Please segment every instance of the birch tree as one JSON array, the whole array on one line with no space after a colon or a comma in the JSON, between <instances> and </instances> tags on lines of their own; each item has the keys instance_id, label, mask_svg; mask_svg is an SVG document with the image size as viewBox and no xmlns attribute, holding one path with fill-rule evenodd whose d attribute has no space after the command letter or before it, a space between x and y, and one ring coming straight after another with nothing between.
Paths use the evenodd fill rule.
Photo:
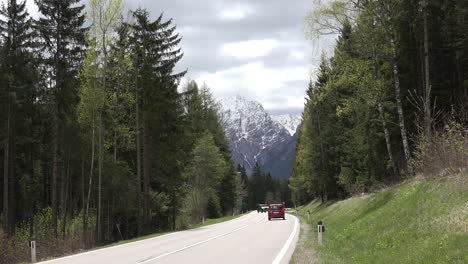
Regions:
<instances>
[{"instance_id":1,"label":"birch tree","mask_svg":"<svg viewBox=\"0 0 468 264\"><path fill-rule=\"evenodd\" d=\"M89 4L90 8L88 16L92 24L91 26L90 35L97 43L99 55L98 57L99 65L101 70L100 75L101 80L100 85L104 94L106 94L108 74L107 71L108 53L112 42L115 38L116 30L119 26L121 22L122 2L121 0L91 0ZM101 221L102 223L101 215L102 185L103 163L104 155L103 150L105 142L104 134L103 111L102 109L97 113L98 119L98 124L99 128L98 135L98 197L97 220L97 242L101 241L102 230Z\"/></svg>"}]
</instances>

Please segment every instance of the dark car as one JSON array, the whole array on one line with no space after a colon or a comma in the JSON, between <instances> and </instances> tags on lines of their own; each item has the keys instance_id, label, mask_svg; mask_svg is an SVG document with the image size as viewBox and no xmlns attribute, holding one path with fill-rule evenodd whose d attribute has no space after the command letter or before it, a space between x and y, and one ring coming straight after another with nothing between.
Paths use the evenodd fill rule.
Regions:
<instances>
[{"instance_id":1,"label":"dark car","mask_svg":"<svg viewBox=\"0 0 468 264\"><path fill-rule=\"evenodd\" d=\"M285 219L285 214L284 205L282 204L270 204L269 208L268 209L268 220L270 220L273 218L283 218L284 221Z\"/></svg>"},{"instance_id":2,"label":"dark car","mask_svg":"<svg viewBox=\"0 0 468 264\"><path fill-rule=\"evenodd\" d=\"M268 205L264 204L258 204L257 207L257 212L260 213L260 212L262 213L267 212L268 208Z\"/></svg>"}]
</instances>

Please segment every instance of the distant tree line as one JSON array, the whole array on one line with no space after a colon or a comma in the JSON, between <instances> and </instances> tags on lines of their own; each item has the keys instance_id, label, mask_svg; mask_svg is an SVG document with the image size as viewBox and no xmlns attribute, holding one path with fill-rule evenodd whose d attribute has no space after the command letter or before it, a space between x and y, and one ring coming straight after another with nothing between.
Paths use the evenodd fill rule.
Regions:
<instances>
[{"instance_id":1,"label":"distant tree line","mask_svg":"<svg viewBox=\"0 0 468 264\"><path fill-rule=\"evenodd\" d=\"M323 57L317 73L312 79L307 90L306 103L298 133L298 141L290 185L294 201L304 203L316 198L324 200L344 197L350 194L368 191L373 188L398 181L439 163L434 169L434 174L448 166L466 168L467 153L463 149L467 146L468 125L468 2L461 0L438 1L416 0L361 0L355 1L331 1L311 11L307 19L312 37L328 34L338 34L333 56L329 58Z\"/></svg>"},{"instance_id":2,"label":"distant tree line","mask_svg":"<svg viewBox=\"0 0 468 264\"><path fill-rule=\"evenodd\" d=\"M238 164L237 170L243 180L245 187L245 194L242 202L244 211L256 209L259 204L266 204L283 203L288 207L293 207L291 196L291 192L288 185L290 180L286 179L274 179L269 172L264 172L257 162L249 179L248 178L244 167Z\"/></svg>"},{"instance_id":3,"label":"distant tree line","mask_svg":"<svg viewBox=\"0 0 468 264\"><path fill-rule=\"evenodd\" d=\"M216 217L241 211L237 202L245 192L243 183L232 162L218 112L218 107L206 86L200 88L194 81L187 82L178 93L179 82L186 72L175 72L174 67L183 55L179 45L181 40L171 19L166 20L162 14L153 20L146 9L133 10L127 22L122 15L122 0L90 0L87 9L77 0L35 0L40 13L38 20L31 19L26 9L26 1L8 0L0 8L0 128L2 187L2 205L0 243L1 263L17 261L27 253L27 239L33 236L37 239L40 257L61 254L66 251L134 237L159 231L180 229L200 222L203 218Z\"/></svg>"}]
</instances>

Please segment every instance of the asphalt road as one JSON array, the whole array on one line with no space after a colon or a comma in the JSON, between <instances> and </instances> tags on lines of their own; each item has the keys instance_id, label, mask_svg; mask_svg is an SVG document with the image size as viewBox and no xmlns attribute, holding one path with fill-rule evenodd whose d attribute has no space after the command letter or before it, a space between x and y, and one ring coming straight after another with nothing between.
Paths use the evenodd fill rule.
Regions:
<instances>
[{"instance_id":1,"label":"asphalt road","mask_svg":"<svg viewBox=\"0 0 468 264\"><path fill-rule=\"evenodd\" d=\"M52 260L40 263L82 264L97 263L127 264L178 263L254 263L258 264L265 263L288 263L294 250L299 232L299 225L297 217L287 214L285 220L280 219L268 221L266 213L253 212L236 219L204 227L172 233L153 238L87 252L62 258Z\"/></svg>"}]
</instances>

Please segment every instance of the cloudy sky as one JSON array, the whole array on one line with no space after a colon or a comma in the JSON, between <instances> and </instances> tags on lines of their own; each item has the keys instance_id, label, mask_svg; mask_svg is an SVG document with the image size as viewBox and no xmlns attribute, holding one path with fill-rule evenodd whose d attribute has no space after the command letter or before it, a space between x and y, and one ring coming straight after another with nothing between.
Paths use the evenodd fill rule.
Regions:
<instances>
[{"instance_id":1,"label":"cloudy sky","mask_svg":"<svg viewBox=\"0 0 468 264\"><path fill-rule=\"evenodd\" d=\"M166 18L173 18L178 27L178 31L183 38L181 47L185 55L177 67L178 71L188 69L187 77L200 83L206 83L211 89L216 97L239 95L261 102L266 109L274 114L300 114L303 108L305 91L309 78L314 72L323 49L329 52L332 43L330 39L314 44L305 37L305 15L312 8L314 0L125 0L127 9L134 9L139 6L149 9L153 19L163 12ZM28 8L35 17L38 11L32 0L28 0Z\"/></svg>"}]
</instances>

